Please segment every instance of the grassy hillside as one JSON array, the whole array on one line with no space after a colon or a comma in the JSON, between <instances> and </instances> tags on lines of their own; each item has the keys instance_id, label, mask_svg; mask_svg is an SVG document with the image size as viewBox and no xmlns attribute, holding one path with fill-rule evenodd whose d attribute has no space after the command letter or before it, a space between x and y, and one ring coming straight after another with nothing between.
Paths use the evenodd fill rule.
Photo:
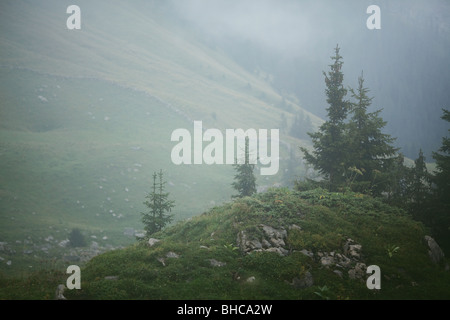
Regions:
<instances>
[{"instance_id":1,"label":"grassy hillside","mask_svg":"<svg viewBox=\"0 0 450 320\"><path fill-rule=\"evenodd\" d=\"M82 29L70 31L66 27L66 9L72 2L55 0L35 1L2 1L0 9L0 155L0 271L8 276L21 276L35 270L68 265L66 258L76 256L81 265L84 251L63 246L73 228L81 229L89 245L88 256L132 243L135 233L142 229L140 216L152 173L164 169L168 190L176 203L175 220L182 220L230 199L233 170L230 166L174 166L170 158L172 130L184 127L192 132L194 120L202 120L205 128L244 128L279 128L281 111L278 107L282 99L263 78L245 71L223 53L200 42L174 18L166 5L159 1L104 2L80 1ZM278 176L258 177L258 186L265 187L281 182L287 166L288 149L307 142L294 139L282 133L280 169ZM304 171L299 161L294 172L288 172L291 178ZM292 124L294 113L285 112L288 124ZM321 120L310 113L313 123L317 126ZM291 101L293 111L300 111L301 107Z\"/></svg>"},{"instance_id":2,"label":"grassy hillside","mask_svg":"<svg viewBox=\"0 0 450 320\"><path fill-rule=\"evenodd\" d=\"M319 189L301 192L280 188L213 208L200 215L179 223L153 236L160 241L150 245L146 240L123 249L111 251L93 258L81 271L81 290L65 290L64 296L69 299L286 299L450 299L449 272L444 270L446 261L436 264L431 262L425 240L426 231L421 224L412 220L402 211L384 204L376 199L356 193L336 194ZM38 274L26 281L16 282L10 287L9 296L39 299L53 298L53 291L58 283L65 283L66 275L47 272ZM381 271L381 289L369 290L366 285L368 265L378 265ZM8 294L4 291L0 291L3 297ZM2 279L3 285L11 284Z\"/></svg>"},{"instance_id":3,"label":"grassy hillside","mask_svg":"<svg viewBox=\"0 0 450 320\"><path fill-rule=\"evenodd\" d=\"M70 230L76 227L82 229L88 239L99 243L103 246L116 246L130 243L135 237L122 234L126 228L141 229L140 214L144 209L143 202L150 186L151 174L160 168L164 169L172 197L177 200L176 219L184 219L214 203L230 199L231 187L219 185L213 181L233 174L230 167L194 167L189 170L170 164L170 137L172 124L181 127L189 124L185 119L168 110L164 104L144 94L121 88L100 80L82 80L43 76L29 71L13 71L3 69L1 73L3 99L11 109L4 108L1 135L2 162L0 167L1 175L1 242L6 242L16 254L1 251L0 256L5 260L0 269L8 273L35 268L37 264L20 260L47 259L55 256L46 252L42 246L48 244L61 251L57 256L66 255L68 250L56 245L67 238ZM196 191L202 190L202 202L195 201ZM22 81L19 94L16 83ZM55 239L50 242L44 240L50 236ZM9 259L14 263L10 266L5 264ZM42 97L47 101L42 101L37 97Z\"/></svg>"},{"instance_id":4,"label":"grassy hillside","mask_svg":"<svg viewBox=\"0 0 450 320\"><path fill-rule=\"evenodd\" d=\"M264 81L245 71L221 52L206 46L197 40L174 19L171 14L163 11L164 5L157 1L132 1L126 4L119 1L109 1L107 5L82 1L78 4L82 10L82 30L68 31L65 26L67 1L43 1L38 4L21 1L10 1L4 4L1 18L2 36L2 64L29 67L38 71L66 76L93 77L107 79L131 87L143 90L161 98L187 114L192 119L201 119L222 128L247 127L262 128L271 128L279 123L279 110L271 106L281 102L281 97ZM207 117L214 111L217 115L217 123L211 123L212 119ZM313 121L317 124L321 120L311 114Z\"/></svg>"}]
</instances>

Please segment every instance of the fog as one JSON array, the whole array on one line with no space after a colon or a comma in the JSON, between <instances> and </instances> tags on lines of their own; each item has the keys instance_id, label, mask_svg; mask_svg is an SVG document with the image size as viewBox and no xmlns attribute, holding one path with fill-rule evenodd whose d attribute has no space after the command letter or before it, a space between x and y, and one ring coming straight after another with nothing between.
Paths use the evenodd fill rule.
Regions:
<instances>
[{"instance_id":1,"label":"fog","mask_svg":"<svg viewBox=\"0 0 450 320\"><path fill-rule=\"evenodd\" d=\"M280 2L268 1L211 1L193 0L180 3L176 7L183 16L192 21L209 35L221 39L230 37L240 40L249 40L279 54L291 57L300 53L309 54L308 49L318 44L320 40L330 36L332 31L329 26L333 24L333 20L326 17L332 15L330 8L323 4L302 3L291 1Z\"/></svg>"},{"instance_id":2,"label":"fog","mask_svg":"<svg viewBox=\"0 0 450 320\"><path fill-rule=\"evenodd\" d=\"M374 99L372 108L383 109L382 117L388 122L386 129L397 139L397 144L408 157L415 157L421 147L431 161L431 152L438 147L447 130L441 119L442 108L447 108L450 97L447 89L450 82L447 57L450 50L450 3L444 0L424 1L275 1L271 0L225 1L188 0L171 2L174 11L191 26L211 45L224 50L250 71L261 69L274 76L273 85L283 94L295 94L304 108L322 117L326 116L326 106L322 71L327 71L334 48L339 43L344 62L345 84L350 87L356 87L358 76L364 71L365 83ZM372 4L379 5L381 12L381 30L369 30L365 24L370 15L365 11Z\"/></svg>"}]
</instances>

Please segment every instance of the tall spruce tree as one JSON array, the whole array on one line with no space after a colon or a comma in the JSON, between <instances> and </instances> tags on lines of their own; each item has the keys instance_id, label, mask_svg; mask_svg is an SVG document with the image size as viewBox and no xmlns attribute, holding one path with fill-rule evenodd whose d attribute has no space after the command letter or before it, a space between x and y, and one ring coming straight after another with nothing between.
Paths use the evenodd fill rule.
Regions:
<instances>
[{"instance_id":1,"label":"tall spruce tree","mask_svg":"<svg viewBox=\"0 0 450 320\"><path fill-rule=\"evenodd\" d=\"M165 181L163 181L163 173L161 169L158 173L154 172L152 190L146 197L147 200L143 203L150 209L147 213L142 213L142 221L144 224L144 228L148 236L163 229L166 225L172 221L173 217L170 213L172 209L175 205L175 201L168 199L169 193L165 191Z\"/></svg>"},{"instance_id":2,"label":"tall spruce tree","mask_svg":"<svg viewBox=\"0 0 450 320\"><path fill-rule=\"evenodd\" d=\"M234 166L236 173L234 180L235 180L232 184L233 187L239 194L231 196L234 198L238 198L253 195L256 191L256 178L254 175L254 169L255 165L250 163L249 158L250 160L249 149L249 140L246 136L245 145L245 160L243 164L239 164L235 163Z\"/></svg>"},{"instance_id":3,"label":"tall spruce tree","mask_svg":"<svg viewBox=\"0 0 450 320\"><path fill-rule=\"evenodd\" d=\"M381 194L385 185L383 182L383 174L388 170L388 166L392 164L394 156L398 150L391 145L396 140L389 135L382 133L382 128L387 124L378 114L383 110L378 110L374 112L368 112L368 108L372 104L373 97L368 97L369 88L364 87L364 82L363 73L358 79L358 89L350 89L351 95L355 101L350 104L350 114L352 117L347 125L348 131L347 145L348 159L347 167L356 168L360 174L356 176L355 183L352 187L362 192L371 192L377 195Z\"/></svg>"},{"instance_id":4,"label":"tall spruce tree","mask_svg":"<svg viewBox=\"0 0 450 320\"><path fill-rule=\"evenodd\" d=\"M342 58L338 44L335 49L335 55L331 57L334 63L330 65L330 71L328 73L322 72L325 78L327 102L329 105L326 110L328 119L321 126L318 132L308 133L312 141L314 150L310 153L306 148L300 148L304 155L305 160L323 175L327 181L329 190L335 190L344 183L345 179L344 175L347 161L347 148L345 140L345 121L348 112L349 104L345 98L347 91L343 85Z\"/></svg>"}]
</instances>

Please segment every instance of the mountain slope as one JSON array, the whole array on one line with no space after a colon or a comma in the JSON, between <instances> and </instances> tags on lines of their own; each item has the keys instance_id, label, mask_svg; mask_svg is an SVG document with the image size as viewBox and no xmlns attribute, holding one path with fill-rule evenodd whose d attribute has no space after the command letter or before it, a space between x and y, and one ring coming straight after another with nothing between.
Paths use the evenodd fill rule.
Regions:
<instances>
[{"instance_id":1,"label":"mountain slope","mask_svg":"<svg viewBox=\"0 0 450 320\"><path fill-rule=\"evenodd\" d=\"M21 1L2 1L0 13L0 101L0 241L2 245L0 270L11 276L53 264L55 259L64 266L63 257L79 256L80 252L63 246L72 228L80 228L89 242L89 256L134 242L134 234L142 229L140 215L153 172L163 168L171 197L176 201L175 220L183 220L229 199L233 192L231 186L233 171L232 166L218 165L174 166L169 154L175 143L170 141L171 132L180 127L193 131L193 120L203 121L204 128L239 128L270 129L279 127L281 111L276 106L282 99L265 80L245 71L220 51L210 48L193 38L180 21L175 20L164 4L158 1L134 1L126 3L119 1L98 2L80 1L82 30L67 30L66 25L68 1ZM279 183L286 168L286 163L282 158L278 176L258 177L257 183L261 187ZM289 147L307 143L282 134L279 155L286 159ZM322 120L310 114L313 123L317 126ZM285 111L288 123L292 123L294 115ZM293 110L300 111L301 107L292 102ZM299 163L297 173L305 169Z\"/></svg>"},{"instance_id":2,"label":"mountain slope","mask_svg":"<svg viewBox=\"0 0 450 320\"><path fill-rule=\"evenodd\" d=\"M219 52L206 47L183 31L176 21L168 27L159 21L166 19L167 15L158 15L158 2L147 4L137 1L126 4L114 0L106 5L79 2L82 9L82 30L68 31L63 23L66 16L64 2L56 1L46 1L47 7L25 2L9 2L2 12L2 47L3 51L2 64L30 67L38 71L67 76L97 77L109 80L153 94L170 103L189 115L191 119L202 119L213 111L217 112L218 124L225 127L275 127L279 122L278 111L269 104L279 103L281 99L268 84L238 67L235 63ZM249 91L246 86L250 83L253 90ZM311 115L312 119L317 123L319 119ZM264 95L266 100L259 99L259 95ZM240 114L233 112L239 110Z\"/></svg>"}]
</instances>

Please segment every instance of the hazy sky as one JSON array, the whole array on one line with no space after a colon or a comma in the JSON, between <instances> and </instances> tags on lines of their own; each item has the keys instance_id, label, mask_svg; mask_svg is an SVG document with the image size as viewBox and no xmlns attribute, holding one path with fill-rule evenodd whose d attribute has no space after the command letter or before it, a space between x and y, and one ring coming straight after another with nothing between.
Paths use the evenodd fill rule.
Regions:
<instances>
[{"instance_id":1,"label":"hazy sky","mask_svg":"<svg viewBox=\"0 0 450 320\"><path fill-rule=\"evenodd\" d=\"M337 6L335 1L298 1L286 0L282 1L266 0L249 0L245 1L223 0L206 1L202 0L189 0L187 1L177 1L176 6L181 15L194 22L208 34L219 37L235 37L241 39L248 39L276 50L280 53L294 53L298 54L315 45L320 41L329 37L335 33L337 28L347 32L355 28L365 28L366 13L363 5L364 1L360 1L355 5ZM341 16L342 11L347 13L345 17Z\"/></svg>"},{"instance_id":2,"label":"hazy sky","mask_svg":"<svg viewBox=\"0 0 450 320\"><path fill-rule=\"evenodd\" d=\"M368 6L375 4L381 8L381 15L382 29L388 30L398 22L409 26L411 34L415 32L418 25L433 23L439 24L441 31L449 32L450 18L450 1L444 0L388 0L352 0L338 1L320 0L316 1L284 0L188 0L179 1L172 0L173 7L183 17L194 23L206 33L216 37L233 37L237 39L250 39L282 53L290 55L308 54L315 53L313 49L321 46L329 40L342 43L351 40L353 34L359 34L367 31L366 20L371 15L366 12Z\"/></svg>"},{"instance_id":3,"label":"hazy sky","mask_svg":"<svg viewBox=\"0 0 450 320\"><path fill-rule=\"evenodd\" d=\"M344 60L344 84L355 88L359 74L364 71L365 83L374 99L373 104L376 109L384 108L383 115L387 121L390 133L399 138L399 144L406 144L408 140L417 141L410 154L418 152L419 144L431 150L440 144L440 138L448 131L440 118L443 108L449 108L450 65L448 58L450 51L450 0L347 0L343 1L255 0L172 0L173 10L218 44L225 43L237 59L246 62L253 61L268 72L274 74L278 81L277 85L296 94L302 106L324 118L326 108L322 70L327 70L334 47L339 44ZM378 5L381 10L381 30L367 30L366 22L370 15L366 9L371 5ZM254 52L235 47L247 43L252 43ZM422 130L411 129L421 126ZM410 125L409 129L405 127L405 123Z\"/></svg>"}]
</instances>

